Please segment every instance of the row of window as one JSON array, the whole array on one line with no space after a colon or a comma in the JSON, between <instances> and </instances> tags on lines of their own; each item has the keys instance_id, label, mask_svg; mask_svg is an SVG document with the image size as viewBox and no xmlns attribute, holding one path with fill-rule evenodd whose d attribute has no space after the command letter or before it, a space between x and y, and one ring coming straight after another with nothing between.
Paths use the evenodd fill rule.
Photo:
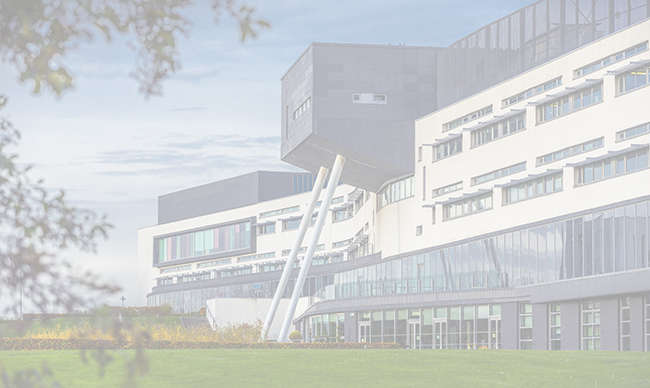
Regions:
<instances>
[{"instance_id":1,"label":"row of window","mask_svg":"<svg viewBox=\"0 0 650 388\"><path fill-rule=\"evenodd\" d=\"M542 196L562 191L563 185L563 173L561 172L544 176L508 186L503 189L503 204L506 205L515 203Z\"/></svg>"},{"instance_id":2,"label":"row of window","mask_svg":"<svg viewBox=\"0 0 650 388\"><path fill-rule=\"evenodd\" d=\"M616 141L619 142L645 135L650 133L650 123L647 123L627 129L616 132Z\"/></svg>"},{"instance_id":3,"label":"row of window","mask_svg":"<svg viewBox=\"0 0 650 388\"><path fill-rule=\"evenodd\" d=\"M506 99L502 100L502 108L504 108L518 103L534 96L539 95L562 85L562 78L561 76L536 86L528 89Z\"/></svg>"},{"instance_id":4,"label":"row of window","mask_svg":"<svg viewBox=\"0 0 650 388\"><path fill-rule=\"evenodd\" d=\"M434 198L446 194L462 190L463 186L463 183L464 182L460 181L453 184L433 189L432 194L432 198Z\"/></svg>"},{"instance_id":5,"label":"row of window","mask_svg":"<svg viewBox=\"0 0 650 388\"><path fill-rule=\"evenodd\" d=\"M445 221L481 212L492 208L492 191L489 192L446 204L443 207L443 216Z\"/></svg>"},{"instance_id":6,"label":"row of window","mask_svg":"<svg viewBox=\"0 0 650 388\"><path fill-rule=\"evenodd\" d=\"M273 258L275 257L275 251L271 252L262 253L238 257L237 260L238 263L242 263L259 260Z\"/></svg>"},{"instance_id":7,"label":"row of window","mask_svg":"<svg viewBox=\"0 0 650 388\"><path fill-rule=\"evenodd\" d=\"M503 288L529 285L615 272L629 271L649 266L650 202L642 201L636 203L598 211L562 220L544 223L537 226L499 233L494 236L466 242L462 242L443 248L433 248L429 252L387 261L383 263L334 274L335 298L341 298L456 291L480 288Z\"/></svg>"},{"instance_id":8,"label":"row of window","mask_svg":"<svg viewBox=\"0 0 650 388\"><path fill-rule=\"evenodd\" d=\"M438 143L433 145L433 162L438 161L449 157L462 152L462 135L459 135L451 139L440 143Z\"/></svg>"},{"instance_id":9,"label":"row of window","mask_svg":"<svg viewBox=\"0 0 650 388\"><path fill-rule=\"evenodd\" d=\"M263 218L271 217L288 214L293 213L300 211L300 206L292 206L287 208L277 209L260 213L259 216L260 219Z\"/></svg>"},{"instance_id":10,"label":"row of window","mask_svg":"<svg viewBox=\"0 0 650 388\"><path fill-rule=\"evenodd\" d=\"M399 180L389 184L380 190L377 195L378 205L380 209L388 205L414 196L414 176L410 176Z\"/></svg>"},{"instance_id":11,"label":"row of window","mask_svg":"<svg viewBox=\"0 0 650 388\"><path fill-rule=\"evenodd\" d=\"M597 149L604 147L604 137L595 139L569 147L544 155L537 157L535 165L540 166L566 159L570 157L585 153Z\"/></svg>"},{"instance_id":12,"label":"row of window","mask_svg":"<svg viewBox=\"0 0 650 388\"><path fill-rule=\"evenodd\" d=\"M645 65L643 66L629 71L616 77L616 81L617 95L619 95L635 90L648 85L649 81L650 70L650 66Z\"/></svg>"},{"instance_id":13,"label":"row of window","mask_svg":"<svg viewBox=\"0 0 650 388\"><path fill-rule=\"evenodd\" d=\"M574 80L597 71L608 66L632 57L648 50L648 41L642 43L608 56L578 69L574 70Z\"/></svg>"},{"instance_id":14,"label":"row of window","mask_svg":"<svg viewBox=\"0 0 650 388\"><path fill-rule=\"evenodd\" d=\"M571 93L542 104L537 107L537 125L585 108L598 103L602 102L602 82L597 84Z\"/></svg>"},{"instance_id":15,"label":"row of window","mask_svg":"<svg viewBox=\"0 0 650 388\"><path fill-rule=\"evenodd\" d=\"M632 151L626 154L604 159L575 167L575 185L578 186L592 183L618 176L642 170L648 168L648 147L638 151Z\"/></svg>"},{"instance_id":16,"label":"row of window","mask_svg":"<svg viewBox=\"0 0 650 388\"><path fill-rule=\"evenodd\" d=\"M464 125L470 122L477 120L482 117L486 116L492 113L493 109L492 104L483 108L443 124L443 132L449 131Z\"/></svg>"},{"instance_id":17,"label":"row of window","mask_svg":"<svg viewBox=\"0 0 650 388\"><path fill-rule=\"evenodd\" d=\"M300 117L311 108L311 97L308 97L299 107L294 110L293 115L293 119L296 120Z\"/></svg>"},{"instance_id":18,"label":"row of window","mask_svg":"<svg viewBox=\"0 0 650 388\"><path fill-rule=\"evenodd\" d=\"M526 170L526 162L522 162L514 165L492 171L491 172L474 177L471 178L471 185L473 186L481 184L488 182L518 173Z\"/></svg>"},{"instance_id":19,"label":"row of window","mask_svg":"<svg viewBox=\"0 0 650 388\"><path fill-rule=\"evenodd\" d=\"M352 102L355 104L387 104L387 96L383 94L367 93L353 93L352 96Z\"/></svg>"},{"instance_id":20,"label":"row of window","mask_svg":"<svg viewBox=\"0 0 650 388\"><path fill-rule=\"evenodd\" d=\"M471 131L471 144L472 148L480 146L524 130L526 127L525 112L499 121L484 127L477 129Z\"/></svg>"},{"instance_id":21,"label":"row of window","mask_svg":"<svg viewBox=\"0 0 650 388\"><path fill-rule=\"evenodd\" d=\"M204 256L212 254L221 254L250 248L252 237L251 228L252 222L250 220L223 226L213 227L201 230L183 233L177 235L166 237L154 238L154 259L155 263L162 263L174 260L179 260Z\"/></svg>"}]
</instances>

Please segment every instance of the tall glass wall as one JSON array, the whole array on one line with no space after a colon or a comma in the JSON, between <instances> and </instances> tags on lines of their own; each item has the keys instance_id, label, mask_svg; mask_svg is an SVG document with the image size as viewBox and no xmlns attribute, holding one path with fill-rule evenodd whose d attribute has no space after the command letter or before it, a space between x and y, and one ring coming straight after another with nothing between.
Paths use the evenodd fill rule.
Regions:
<instances>
[{"instance_id":1,"label":"tall glass wall","mask_svg":"<svg viewBox=\"0 0 650 388\"><path fill-rule=\"evenodd\" d=\"M458 41L439 54L438 101L442 107L550 60L583 45L637 23L650 17L650 0L542 0L488 25Z\"/></svg>"},{"instance_id":2,"label":"tall glass wall","mask_svg":"<svg viewBox=\"0 0 650 388\"><path fill-rule=\"evenodd\" d=\"M340 273L334 274L335 298L346 298L457 291L473 289L507 288L649 267L649 249L650 201L640 201L631 204L497 234L493 236L460 243L426 252Z\"/></svg>"}]
</instances>

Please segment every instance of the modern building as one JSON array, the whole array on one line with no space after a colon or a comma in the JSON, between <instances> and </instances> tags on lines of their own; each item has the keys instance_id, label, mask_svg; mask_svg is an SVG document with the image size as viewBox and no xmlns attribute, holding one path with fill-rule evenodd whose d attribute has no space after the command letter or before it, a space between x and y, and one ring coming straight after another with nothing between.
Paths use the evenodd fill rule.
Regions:
<instances>
[{"instance_id":1,"label":"modern building","mask_svg":"<svg viewBox=\"0 0 650 388\"><path fill-rule=\"evenodd\" d=\"M282 159L314 173L321 166L330 166L338 153L348 160L318 241L314 262L302 292L308 302L293 322L307 341L397 342L409 348L457 349L650 350L650 171L648 161L650 141L650 0L542 0L497 21L446 48L313 44L283 78ZM153 287L148 304L170 304L176 311L198 311L211 298L272 298L310 196L310 174L296 174L282 181L273 179L248 186L258 195L233 203L234 188L223 182L160 197L160 224L139 231L139 257L153 262ZM206 197L213 205L195 203Z\"/></svg>"}]
</instances>

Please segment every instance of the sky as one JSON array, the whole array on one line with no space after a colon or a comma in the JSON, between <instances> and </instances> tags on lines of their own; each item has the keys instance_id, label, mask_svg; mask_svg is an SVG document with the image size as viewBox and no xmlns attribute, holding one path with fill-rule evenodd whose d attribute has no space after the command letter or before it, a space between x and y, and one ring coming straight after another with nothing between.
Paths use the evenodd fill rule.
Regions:
<instances>
[{"instance_id":1,"label":"sky","mask_svg":"<svg viewBox=\"0 0 650 388\"><path fill-rule=\"evenodd\" d=\"M23 134L18 150L21 163L34 165L33 175L44 178L47 188L64 190L74 205L105 214L114 226L107 241L101 242L97 254L76 254L71 261L81 269L90 269L123 289L110 303L118 306L120 296L125 296L127 305L144 305L150 288L149 270L152 259L139 260L137 256L137 229L156 224L157 197L163 194L256 170L296 170L280 160L280 79L311 42L398 44L444 47L490 22L533 2L529 0L351 0L310 1L300 0L248 1L273 26L253 41L240 43L236 24L224 17L217 25L208 0L196 0L186 14L193 24L187 36L180 39L182 69L163 84L163 96L146 99L138 92L138 85L129 75L134 68L135 55L122 38L109 43L100 39L81 45L63 60L72 71L75 87L60 98L48 94L32 95L28 85L18 83L16 71L0 62L0 93L9 95L9 104L2 112Z\"/></svg>"}]
</instances>

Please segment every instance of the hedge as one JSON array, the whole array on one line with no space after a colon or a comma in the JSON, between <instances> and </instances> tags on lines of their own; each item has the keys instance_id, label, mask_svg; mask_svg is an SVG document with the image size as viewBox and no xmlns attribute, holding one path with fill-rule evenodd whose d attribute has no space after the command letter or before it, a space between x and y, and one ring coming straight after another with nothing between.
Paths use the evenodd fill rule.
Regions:
<instances>
[{"instance_id":1,"label":"hedge","mask_svg":"<svg viewBox=\"0 0 650 388\"><path fill-rule=\"evenodd\" d=\"M143 344L145 349L398 349L403 347L399 344L389 343L370 344L356 343L281 343L273 342L251 343L195 342L149 341ZM137 346L132 342L125 342L121 343L116 341L83 339L46 339L0 338L0 350L66 350L89 349L132 349Z\"/></svg>"}]
</instances>

